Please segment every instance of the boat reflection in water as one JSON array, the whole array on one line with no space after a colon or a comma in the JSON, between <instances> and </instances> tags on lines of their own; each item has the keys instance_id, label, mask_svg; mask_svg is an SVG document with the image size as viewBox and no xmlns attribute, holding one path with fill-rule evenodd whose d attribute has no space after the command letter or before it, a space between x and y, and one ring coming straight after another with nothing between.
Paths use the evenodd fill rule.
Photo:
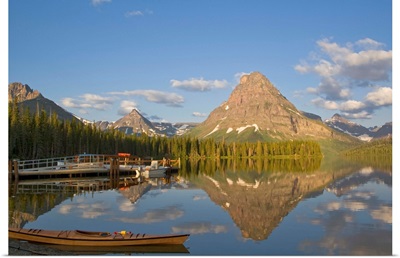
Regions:
<instances>
[{"instance_id":1,"label":"boat reflection in water","mask_svg":"<svg viewBox=\"0 0 400 258\"><path fill-rule=\"evenodd\" d=\"M127 176L117 178L97 178L57 179L33 180L26 180L13 183L10 187L10 193L13 206L19 207L19 209L11 210L12 218L9 224L9 237L17 240L26 241L43 246L69 252L72 254L86 254L91 255L102 254L135 253L190 253L183 243L189 236L189 234L182 235L172 234L155 235L127 233L126 235L121 233L123 240L131 241L131 244L121 245L110 243L115 241L110 241L109 247L103 240L100 244L80 245L73 238L71 244L65 243L52 243L44 240L52 237L44 235L47 233L57 235L61 232L60 237L67 235L74 237L79 230L66 230L56 231L54 230L24 229L23 226L26 222L36 220L34 213L25 210L37 205L38 199L50 200L54 200L50 206L46 205L50 210L68 198L73 198L82 194L101 192L111 190L116 190L132 203L137 202L140 197L149 191L154 183L156 186L159 182L169 182L171 174L167 175L164 174L163 177L154 178L154 174L151 178L144 176L138 177L135 175L131 177ZM118 239L119 231L115 239L110 232L106 236L112 240ZM38 217L45 214L48 210L43 210L39 209ZM25 200L24 207L19 206L21 198ZM42 234L44 239L37 240ZM29 213L33 215L26 217Z\"/></svg>"},{"instance_id":2,"label":"boat reflection in water","mask_svg":"<svg viewBox=\"0 0 400 258\"><path fill-rule=\"evenodd\" d=\"M72 254L79 255L94 255L117 254L145 253L154 254L176 254L180 253L185 254L183 253L189 254L189 250L182 244L178 245L159 245L137 246L121 246L117 247L95 246L82 246L60 245L50 245L42 244L47 247L54 248L59 250L66 251Z\"/></svg>"}]
</instances>

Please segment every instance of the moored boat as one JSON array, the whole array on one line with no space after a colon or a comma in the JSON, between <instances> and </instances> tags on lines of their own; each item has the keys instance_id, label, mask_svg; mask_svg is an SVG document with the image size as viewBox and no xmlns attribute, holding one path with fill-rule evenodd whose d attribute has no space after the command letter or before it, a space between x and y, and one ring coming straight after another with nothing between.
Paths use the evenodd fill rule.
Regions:
<instances>
[{"instance_id":1,"label":"moored boat","mask_svg":"<svg viewBox=\"0 0 400 258\"><path fill-rule=\"evenodd\" d=\"M92 246L112 246L155 245L180 245L184 243L190 235L188 234L182 234L152 235L133 233L124 231L111 233L107 232L97 232L77 230L53 230L31 229L23 229L9 228L9 238L33 242L58 245Z\"/></svg>"},{"instance_id":2,"label":"moored boat","mask_svg":"<svg viewBox=\"0 0 400 258\"><path fill-rule=\"evenodd\" d=\"M138 170L141 171L141 175L145 177L145 178L154 177L164 177L166 174L169 168L170 167L160 166L158 165L158 161L152 161L150 165L151 166L146 166L145 165L144 170Z\"/></svg>"}]
</instances>

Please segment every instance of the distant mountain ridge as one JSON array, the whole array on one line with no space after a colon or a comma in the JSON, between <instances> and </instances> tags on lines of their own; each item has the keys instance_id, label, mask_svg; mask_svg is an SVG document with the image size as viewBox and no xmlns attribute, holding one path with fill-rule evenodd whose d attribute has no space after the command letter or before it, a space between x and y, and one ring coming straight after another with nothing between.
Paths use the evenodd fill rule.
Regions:
<instances>
[{"instance_id":1,"label":"distant mountain ridge","mask_svg":"<svg viewBox=\"0 0 400 258\"><path fill-rule=\"evenodd\" d=\"M197 123L180 123L158 122L152 122L147 119L140 114L138 110L134 109L131 112L115 122L101 121L96 121L94 124L101 130L106 130L112 128L116 129L123 132L128 135L136 134L137 135L144 133L150 136L164 136L171 137L177 135L182 135L197 125ZM87 121L86 123L91 123Z\"/></svg>"},{"instance_id":2,"label":"distant mountain ridge","mask_svg":"<svg viewBox=\"0 0 400 258\"><path fill-rule=\"evenodd\" d=\"M187 134L202 138L213 136L218 139L230 140L257 140L280 139L294 139L298 137L332 137L332 130L355 137L364 141L387 136L392 134L392 121L379 127L367 128L349 121L337 114L323 122L320 116L310 113L300 111L281 94L263 74L257 72L242 77L240 83L233 91L229 99L212 111L207 119L202 123L183 123L151 122L143 116L135 109L115 122L103 121L91 122L75 115L59 106L54 102L46 98L37 90L31 89L29 85L16 82L9 84L8 91L9 102L16 98L20 106L29 107L31 113L44 109L49 116L54 111L60 120L74 120L88 124L94 124L102 130L114 128L128 134L139 134L144 133L151 136L157 135L171 137L171 136Z\"/></svg>"},{"instance_id":3,"label":"distant mountain ridge","mask_svg":"<svg viewBox=\"0 0 400 258\"><path fill-rule=\"evenodd\" d=\"M388 136L392 134L392 122L389 122L380 127L367 128L363 126L356 123L350 121L344 118L338 114L334 114L331 119L327 119L323 122L330 127L338 131L351 135L360 139L364 141L368 141L374 138L379 138Z\"/></svg>"}]
</instances>

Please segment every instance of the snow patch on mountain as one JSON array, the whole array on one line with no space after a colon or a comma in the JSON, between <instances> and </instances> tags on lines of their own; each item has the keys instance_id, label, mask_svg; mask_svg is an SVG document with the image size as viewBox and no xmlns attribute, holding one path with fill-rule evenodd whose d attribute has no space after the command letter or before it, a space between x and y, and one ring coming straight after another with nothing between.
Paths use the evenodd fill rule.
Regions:
<instances>
[{"instance_id":1,"label":"snow patch on mountain","mask_svg":"<svg viewBox=\"0 0 400 258\"><path fill-rule=\"evenodd\" d=\"M219 123L211 132L204 136L205 137L206 137L217 131L218 131L219 127Z\"/></svg>"},{"instance_id":2,"label":"snow patch on mountain","mask_svg":"<svg viewBox=\"0 0 400 258\"><path fill-rule=\"evenodd\" d=\"M370 141L374 138L366 134L364 134L357 137L358 138L363 141Z\"/></svg>"},{"instance_id":3,"label":"snow patch on mountain","mask_svg":"<svg viewBox=\"0 0 400 258\"><path fill-rule=\"evenodd\" d=\"M254 184L246 183L243 179L239 178L238 179L236 183L240 186L249 187L256 189L259 187L260 183L260 181L256 180L256 183Z\"/></svg>"},{"instance_id":4,"label":"snow patch on mountain","mask_svg":"<svg viewBox=\"0 0 400 258\"><path fill-rule=\"evenodd\" d=\"M257 124L254 124L250 125L245 125L247 126L237 128L236 131L238 131L238 135L239 134L246 129L250 127L255 127L255 128L254 132L259 131L259 128Z\"/></svg>"}]
</instances>

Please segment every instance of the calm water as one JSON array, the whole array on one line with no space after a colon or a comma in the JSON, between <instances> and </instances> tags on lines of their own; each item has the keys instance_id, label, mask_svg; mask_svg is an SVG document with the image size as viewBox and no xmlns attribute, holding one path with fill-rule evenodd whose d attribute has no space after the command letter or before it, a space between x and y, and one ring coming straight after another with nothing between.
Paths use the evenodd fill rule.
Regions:
<instances>
[{"instance_id":1,"label":"calm water","mask_svg":"<svg viewBox=\"0 0 400 258\"><path fill-rule=\"evenodd\" d=\"M110 189L104 185L76 188L63 186L65 183L49 184L38 186L27 186L29 182L20 182L10 198L9 213L9 225L19 227L61 230L76 229L112 232L126 230L138 233L158 234L169 233L191 233L190 237L184 245L188 252L183 255L392 255L392 174L372 167L358 167L343 169L334 172L318 170L305 172L249 171L243 171L231 168L205 173L198 169L197 173L175 174L168 180L157 178L145 180L139 185ZM111 252L103 255L122 255Z\"/></svg>"}]
</instances>

